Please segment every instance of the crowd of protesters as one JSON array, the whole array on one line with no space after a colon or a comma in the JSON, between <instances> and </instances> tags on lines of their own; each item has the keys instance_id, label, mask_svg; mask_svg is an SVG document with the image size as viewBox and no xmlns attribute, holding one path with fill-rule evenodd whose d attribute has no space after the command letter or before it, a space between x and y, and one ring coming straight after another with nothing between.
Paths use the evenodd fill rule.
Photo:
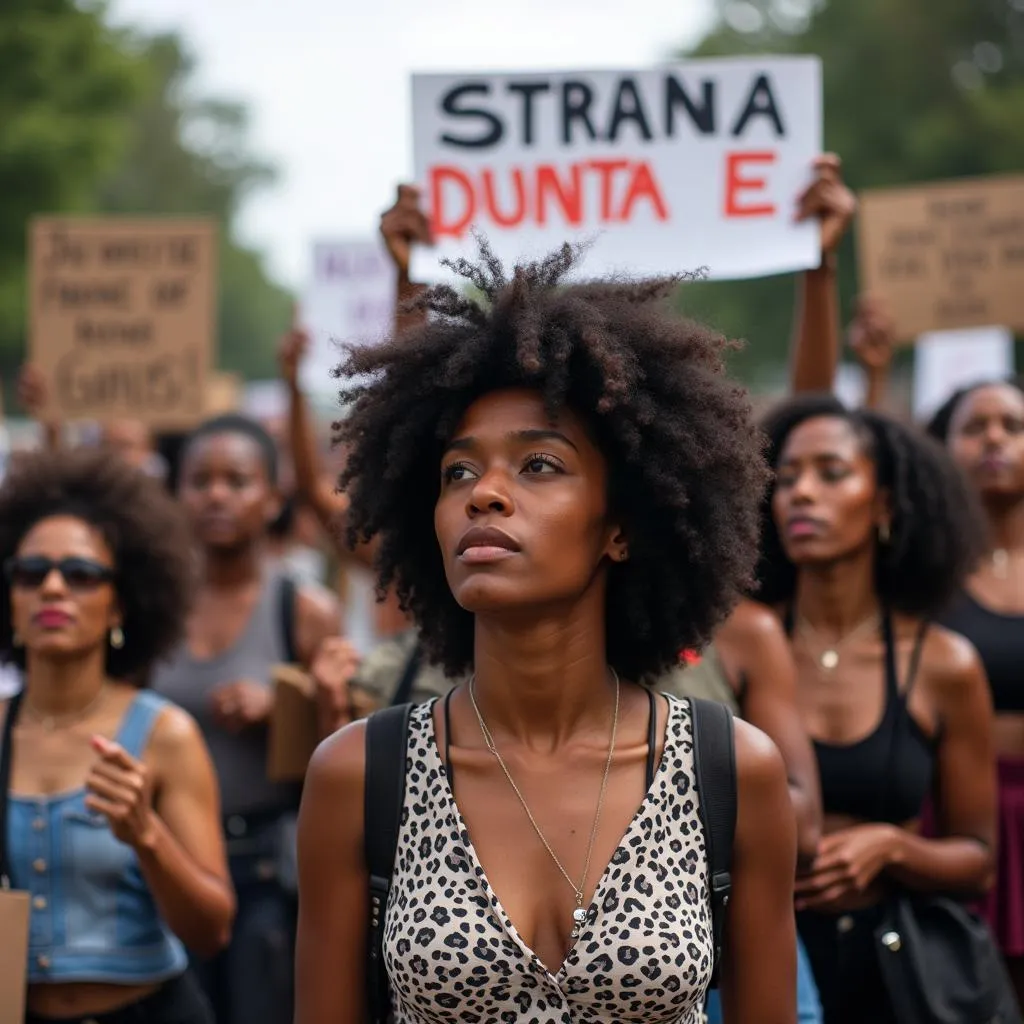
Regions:
<instances>
[{"instance_id":1,"label":"crowd of protesters","mask_svg":"<svg viewBox=\"0 0 1024 1024\"><path fill-rule=\"evenodd\" d=\"M981 381L953 394L929 424L912 424L884 409L893 342L883 308L866 296L848 333L868 383L863 407L847 408L832 393L841 348L835 254L857 211L836 157L822 157L797 209L821 224L822 264L801 277L792 344L791 393L759 420L724 368L725 340L670 307L678 280L576 282L586 254L568 246L537 263L503 268L484 244L455 267L473 289L426 288L408 278L412 247L431 243L416 189L404 185L380 226L398 274L394 336L349 352L341 368L346 404L335 430L336 467L298 381L308 339L298 325L282 340L280 362L288 415L276 426L236 413L215 417L170 445L137 422L104 423L94 444L71 445L60 422L40 422L40 449L12 456L0 488L0 650L14 678L2 718L0 875L30 897L26 1021L113 1024L361 1024L368 1016L402 1022L617 1021L748 1024L1019 1021L1024 987L1024 691L1015 674L1024 641L1024 393L1015 381ZM709 822L717 813L694 754L702 736L696 700L728 707L734 791L727 900L715 902ZM278 665L305 672L320 742L303 781L278 781L267 771ZM380 775L404 775L404 795L385 889L370 885L368 799ZM375 646L361 653L345 629L361 592L340 580L376 573ZM368 715L408 704L400 753L382 766ZM19 398L41 420L46 383L26 366Z\"/></svg>"}]
</instances>

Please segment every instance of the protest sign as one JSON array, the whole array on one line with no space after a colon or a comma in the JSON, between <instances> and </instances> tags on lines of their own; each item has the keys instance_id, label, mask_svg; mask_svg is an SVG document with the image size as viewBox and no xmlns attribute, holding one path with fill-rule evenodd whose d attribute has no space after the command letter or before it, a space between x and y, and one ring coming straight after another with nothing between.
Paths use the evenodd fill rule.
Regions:
<instances>
[{"instance_id":1,"label":"protest sign","mask_svg":"<svg viewBox=\"0 0 1024 1024\"><path fill-rule=\"evenodd\" d=\"M216 228L210 221L163 219L81 219L49 217L34 220L30 229L30 358L45 375L49 389L46 414L69 420L140 419L162 429L188 428L204 417L206 406L206 379L214 348Z\"/></svg>"},{"instance_id":2,"label":"protest sign","mask_svg":"<svg viewBox=\"0 0 1024 1024\"><path fill-rule=\"evenodd\" d=\"M206 399L205 416L210 417L231 413L238 412L242 403L243 381L240 375L228 372L218 371L209 373L206 384Z\"/></svg>"},{"instance_id":3,"label":"protest sign","mask_svg":"<svg viewBox=\"0 0 1024 1024\"><path fill-rule=\"evenodd\" d=\"M883 301L901 341L910 342L925 331L1000 325L1024 330L1024 176L973 179L864 193L861 198L858 235L862 288Z\"/></svg>"},{"instance_id":4,"label":"protest sign","mask_svg":"<svg viewBox=\"0 0 1024 1024\"><path fill-rule=\"evenodd\" d=\"M413 278L437 277L439 257L461 255L472 249L471 228L484 233L503 262L542 256L567 241L593 241L584 269L592 276L619 269L648 275L705 269L711 279L742 278L809 268L821 262L818 226L793 222L797 195L811 180L813 160L821 151L822 113L820 61L805 56L700 60L640 71L591 71L511 74L425 74L412 77L415 169L437 245L414 253Z\"/></svg>"},{"instance_id":5,"label":"protest sign","mask_svg":"<svg viewBox=\"0 0 1024 1024\"><path fill-rule=\"evenodd\" d=\"M300 315L301 322L311 335L310 350L301 367L301 385L308 394L335 394L339 386L330 373L343 359L342 343L373 343L389 334L392 326L396 296L395 270L382 241L378 239L350 239L316 243L313 249L313 273L306 289Z\"/></svg>"},{"instance_id":6,"label":"protest sign","mask_svg":"<svg viewBox=\"0 0 1024 1024\"><path fill-rule=\"evenodd\" d=\"M913 412L916 420L927 420L948 397L959 388L972 385L982 381L1007 379L1014 374L1014 341L1012 333L1004 327L983 327L950 331L928 332L918 337L914 352L913 389Z\"/></svg>"}]
</instances>

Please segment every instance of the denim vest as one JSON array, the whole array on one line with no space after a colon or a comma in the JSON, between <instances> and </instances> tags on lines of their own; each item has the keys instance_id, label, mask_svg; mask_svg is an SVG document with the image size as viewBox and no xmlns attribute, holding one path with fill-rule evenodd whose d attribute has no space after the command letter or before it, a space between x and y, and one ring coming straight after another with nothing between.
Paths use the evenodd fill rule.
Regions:
<instances>
[{"instance_id":1,"label":"denim vest","mask_svg":"<svg viewBox=\"0 0 1024 1024\"><path fill-rule=\"evenodd\" d=\"M140 870L134 850L114 837L105 818L86 808L84 788L47 797L9 797L8 838L12 888L29 893L31 901L28 977L30 983L98 982L120 984L144 984L160 982L181 974L188 963L184 947L163 921ZM149 691L140 691L128 708L115 739L131 756L141 759L155 720L168 702Z\"/></svg>"}]
</instances>

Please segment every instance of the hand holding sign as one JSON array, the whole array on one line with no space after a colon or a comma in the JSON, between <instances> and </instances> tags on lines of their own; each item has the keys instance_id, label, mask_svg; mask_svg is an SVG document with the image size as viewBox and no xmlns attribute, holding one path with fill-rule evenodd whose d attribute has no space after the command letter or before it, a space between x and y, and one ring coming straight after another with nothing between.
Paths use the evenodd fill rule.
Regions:
<instances>
[{"instance_id":1,"label":"hand holding sign","mask_svg":"<svg viewBox=\"0 0 1024 1024\"><path fill-rule=\"evenodd\" d=\"M420 190L410 185L399 185L396 203L381 216L380 230L388 251L398 271L401 283L409 280L409 268L413 244L431 245L432 241L429 223L420 206Z\"/></svg>"},{"instance_id":2,"label":"hand holding sign","mask_svg":"<svg viewBox=\"0 0 1024 1024\"><path fill-rule=\"evenodd\" d=\"M848 329L848 344L862 368L868 373L886 374L892 361L895 342L893 323L881 301L869 295L858 297L855 316Z\"/></svg>"},{"instance_id":3,"label":"hand holding sign","mask_svg":"<svg viewBox=\"0 0 1024 1024\"><path fill-rule=\"evenodd\" d=\"M281 376L286 385L293 391L299 387L299 369L308 350L310 341L308 332L302 327L299 320L298 309L293 311L292 326L283 338L279 350L279 361Z\"/></svg>"},{"instance_id":4,"label":"hand holding sign","mask_svg":"<svg viewBox=\"0 0 1024 1024\"><path fill-rule=\"evenodd\" d=\"M153 783L148 767L130 755L118 744L99 736L93 736L92 745L99 756L86 781L87 795L84 802L89 809L105 816L115 837L122 842L136 849L144 847L149 843L154 832L154 813L152 805Z\"/></svg>"},{"instance_id":5,"label":"hand holding sign","mask_svg":"<svg viewBox=\"0 0 1024 1024\"><path fill-rule=\"evenodd\" d=\"M815 180L802 192L797 201L797 220L801 221L816 217L821 221L821 248L823 257L834 253L853 220L857 207L856 197L843 181L841 173L841 159L834 154L825 154L814 161Z\"/></svg>"}]
</instances>

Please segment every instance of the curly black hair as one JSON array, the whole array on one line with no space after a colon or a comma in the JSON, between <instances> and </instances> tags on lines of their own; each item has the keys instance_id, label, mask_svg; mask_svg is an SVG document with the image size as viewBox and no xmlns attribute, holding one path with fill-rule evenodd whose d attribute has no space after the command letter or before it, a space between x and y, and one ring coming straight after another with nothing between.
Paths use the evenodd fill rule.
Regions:
<instances>
[{"instance_id":1,"label":"curly black hair","mask_svg":"<svg viewBox=\"0 0 1024 1024\"><path fill-rule=\"evenodd\" d=\"M989 387L1008 386L1024 392L1024 387L1019 377L983 380L961 388L953 392L947 399L933 414L926 426L927 433L942 444L948 444L951 425L958 408L964 399L979 390Z\"/></svg>"},{"instance_id":2,"label":"curly black hair","mask_svg":"<svg viewBox=\"0 0 1024 1024\"><path fill-rule=\"evenodd\" d=\"M348 538L350 545L381 537L377 566L381 593L394 582L401 604L419 623L428 656L455 677L470 669L473 657L473 616L458 606L448 587L433 524L442 450L467 407L486 392L523 387L540 392L553 419L566 406L585 419L609 465L609 507L626 524L631 558L610 570L607 611L607 658L626 679L650 678L677 661L681 649L700 647L750 584L756 546L759 502L767 474L745 392L723 375L724 338L671 312L666 301L682 278L565 283L564 278L579 262L580 250L567 245L542 261L516 266L510 279L483 240L478 264L459 259L448 265L474 286L480 300L467 298L446 285L427 290L412 305L427 316L421 325L377 347L351 347L336 376L347 379L341 396L349 415L336 424L336 440L350 452L339 485L350 495Z\"/></svg>"},{"instance_id":3,"label":"curly black hair","mask_svg":"<svg viewBox=\"0 0 1024 1024\"><path fill-rule=\"evenodd\" d=\"M788 437L802 422L819 417L835 417L848 422L863 444L864 451L875 463L879 487L888 493L892 514L889 543L878 545L876 575L879 597L893 611L929 617L941 612L984 550L984 520L975 496L956 465L939 444L921 432L881 413L865 409L850 410L831 394L798 395L774 408L761 423L768 438L768 457L772 467L776 467ZM772 486L763 504L762 551L754 597L769 605L789 604L795 593L797 570L785 553L771 513Z\"/></svg>"},{"instance_id":4,"label":"curly black hair","mask_svg":"<svg viewBox=\"0 0 1024 1024\"><path fill-rule=\"evenodd\" d=\"M107 671L111 677L142 684L149 669L182 639L194 585L191 537L179 508L160 482L99 449L79 448L73 450L19 455L14 459L0 488L0 563L14 556L24 536L38 522L52 515L67 514L86 520L100 532L113 553L116 572L115 585L123 616L124 645L121 649L108 648ZM13 643L9 589L0 586L0 660L24 667L25 651Z\"/></svg>"}]
</instances>

